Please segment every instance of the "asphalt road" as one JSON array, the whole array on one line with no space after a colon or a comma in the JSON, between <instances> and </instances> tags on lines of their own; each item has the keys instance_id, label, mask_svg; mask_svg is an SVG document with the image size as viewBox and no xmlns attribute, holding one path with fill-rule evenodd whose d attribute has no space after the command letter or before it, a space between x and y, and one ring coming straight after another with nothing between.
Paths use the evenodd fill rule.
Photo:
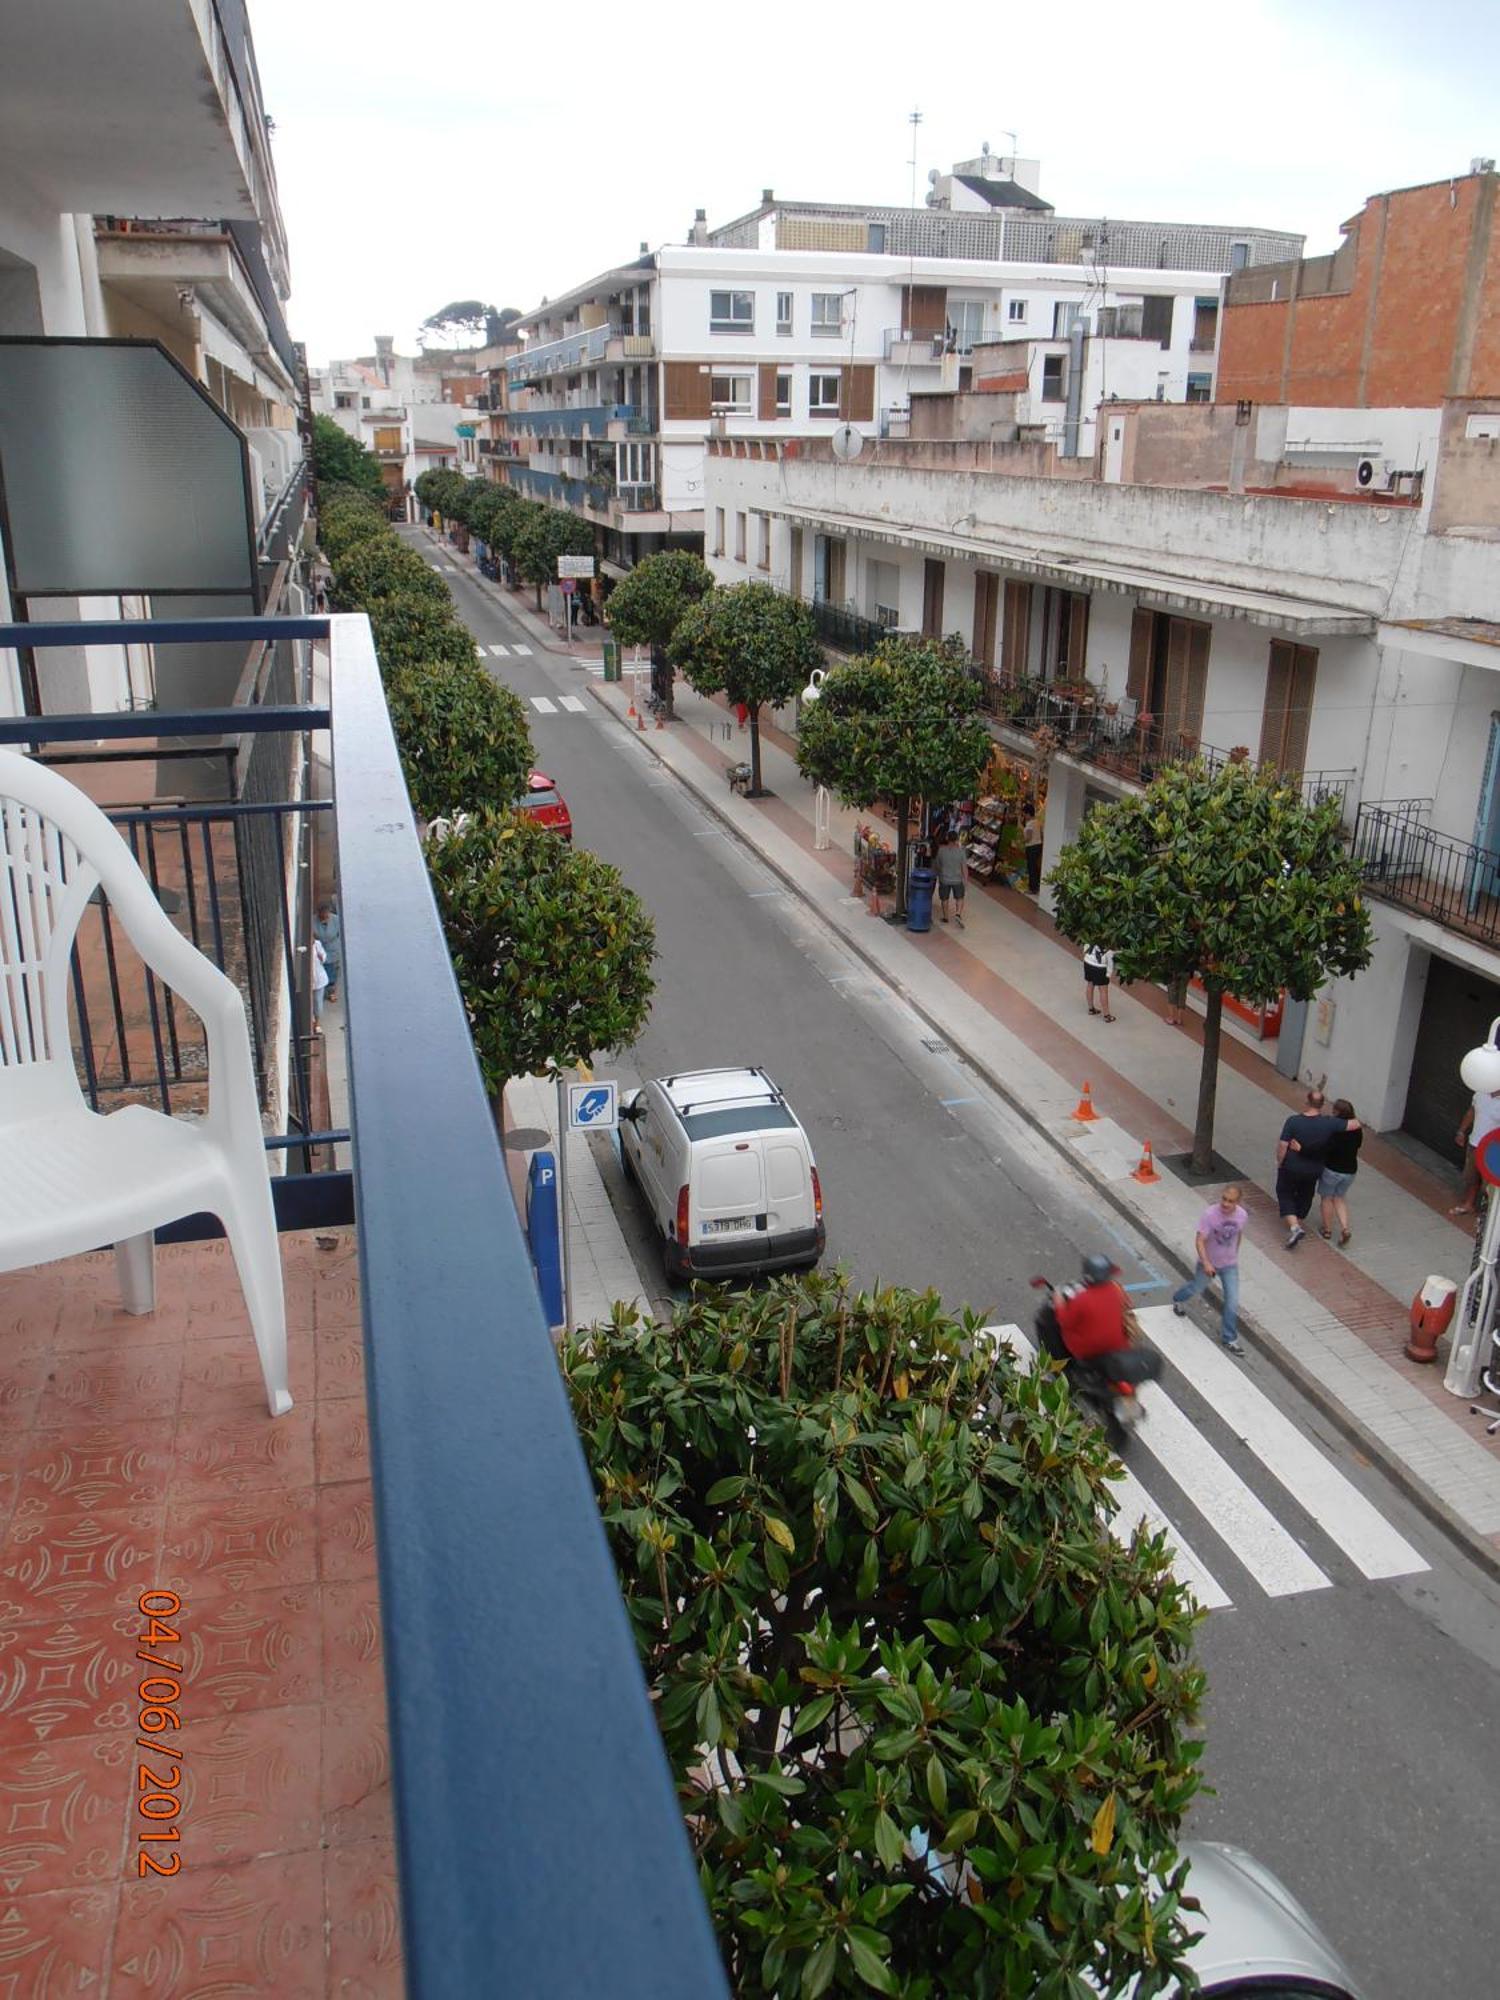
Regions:
<instances>
[{"instance_id":1,"label":"asphalt road","mask_svg":"<svg viewBox=\"0 0 1500 2000\"><path fill-rule=\"evenodd\" d=\"M1024 1125L747 850L586 693L587 670L546 646L491 593L460 572L445 576L479 643L511 649L486 664L527 700L537 764L557 780L573 812L576 840L613 860L653 913L660 955L654 1011L636 1047L599 1066L625 1083L682 1067L758 1061L777 1079L810 1132L824 1189L830 1252L859 1281L937 1287L951 1308L969 1302L996 1320L1030 1323L1032 1273L1073 1274L1083 1251L1108 1249L1145 1305L1167 1297L1150 1253L1047 1145ZM1498 1986L1490 1910L1500 1856L1500 1593L1310 1410L1264 1359L1251 1355L1242 1370L1428 1566L1371 1582L1339 1544L1339 1522L1294 1498L1244 1446L1237 1407L1224 1412L1178 1379L1168 1388L1196 1434L1230 1465L1229 1480L1272 1515L1293 1560L1305 1550L1325 1584L1281 1595L1257 1586L1209 1505L1136 1449L1131 1464L1232 1600L1205 1618L1199 1648L1209 1676L1205 1771L1214 1792L1192 1808L1190 1832L1247 1846L1274 1869L1310 1908L1374 2000L1491 1995ZM609 1178L649 1287L662 1289L655 1245L628 1191Z\"/></svg>"}]
</instances>

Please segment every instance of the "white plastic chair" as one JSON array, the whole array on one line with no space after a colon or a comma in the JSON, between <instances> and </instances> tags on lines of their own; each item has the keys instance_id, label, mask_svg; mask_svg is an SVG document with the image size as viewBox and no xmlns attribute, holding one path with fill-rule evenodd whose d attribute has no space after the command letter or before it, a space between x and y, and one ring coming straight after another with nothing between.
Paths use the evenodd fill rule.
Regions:
<instances>
[{"instance_id":1,"label":"white plastic chair","mask_svg":"<svg viewBox=\"0 0 1500 2000\"><path fill-rule=\"evenodd\" d=\"M224 1226L249 1312L272 1416L290 1409L281 1263L244 1004L235 985L172 926L117 829L78 788L33 760L0 747L0 1273L114 1244L124 1309L136 1315L154 1310L154 1229L196 1212L213 1213ZM139 1105L100 1115L89 1107L80 1088L69 1038L68 991L71 952L84 910L97 885L142 960L196 1012L204 1026L209 1062L209 1110L190 1122Z\"/></svg>"}]
</instances>

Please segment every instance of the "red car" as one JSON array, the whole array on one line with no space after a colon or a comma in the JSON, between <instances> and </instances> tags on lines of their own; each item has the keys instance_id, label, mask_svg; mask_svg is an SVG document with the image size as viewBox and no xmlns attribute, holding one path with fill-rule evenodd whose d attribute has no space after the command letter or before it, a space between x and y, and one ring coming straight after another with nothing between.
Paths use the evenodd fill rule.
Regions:
<instances>
[{"instance_id":1,"label":"red car","mask_svg":"<svg viewBox=\"0 0 1500 2000\"><path fill-rule=\"evenodd\" d=\"M528 794L519 802L519 809L559 835L562 839L571 842L573 835L571 816L568 808L552 779L543 772L533 770L529 777Z\"/></svg>"}]
</instances>

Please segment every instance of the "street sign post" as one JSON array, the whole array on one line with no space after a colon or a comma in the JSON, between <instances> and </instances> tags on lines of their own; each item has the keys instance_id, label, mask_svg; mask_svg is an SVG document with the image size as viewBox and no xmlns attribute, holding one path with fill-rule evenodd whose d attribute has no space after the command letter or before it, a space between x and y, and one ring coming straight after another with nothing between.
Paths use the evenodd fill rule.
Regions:
<instances>
[{"instance_id":1,"label":"street sign post","mask_svg":"<svg viewBox=\"0 0 1500 2000\"><path fill-rule=\"evenodd\" d=\"M591 555L570 555L564 554L557 557L557 574L560 579L592 579L596 572L595 558Z\"/></svg>"},{"instance_id":2,"label":"street sign post","mask_svg":"<svg viewBox=\"0 0 1500 2000\"><path fill-rule=\"evenodd\" d=\"M618 1128L618 1082L599 1080L585 1083L571 1083L568 1088L568 1122L571 1130L612 1131Z\"/></svg>"},{"instance_id":3,"label":"street sign post","mask_svg":"<svg viewBox=\"0 0 1500 2000\"><path fill-rule=\"evenodd\" d=\"M1443 1385L1450 1394L1471 1399L1478 1391L1480 1375L1490 1351L1500 1298L1500 1280L1496 1277L1500 1258L1500 1192L1490 1195L1470 1274L1458 1294ZM1500 1129L1487 1133L1475 1149L1475 1164L1485 1183L1500 1191Z\"/></svg>"}]
</instances>

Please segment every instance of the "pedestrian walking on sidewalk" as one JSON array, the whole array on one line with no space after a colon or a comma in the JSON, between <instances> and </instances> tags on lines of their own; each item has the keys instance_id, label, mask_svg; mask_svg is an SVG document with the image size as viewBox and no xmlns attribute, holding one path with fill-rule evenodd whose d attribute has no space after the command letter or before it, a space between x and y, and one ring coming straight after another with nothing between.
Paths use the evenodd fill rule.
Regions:
<instances>
[{"instance_id":1,"label":"pedestrian walking on sidewalk","mask_svg":"<svg viewBox=\"0 0 1500 2000\"><path fill-rule=\"evenodd\" d=\"M1304 1110L1285 1119L1276 1149L1277 1172L1275 1186L1279 1214L1287 1230L1286 1248L1295 1250L1306 1234L1302 1225L1309 1213L1324 1168L1328 1144L1338 1133L1361 1129L1358 1119L1335 1117L1326 1112L1324 1093L1315 1087L1307 1092Z\"/></svg>"},{"instance_id":2,"label":"pedestrian walking on sidewalk","mask_svg":"<svg viewBox=\"0 0 1500 2000\"><path fill-rule=\"evenodd\" d=\"M1320 1200L1320 1234L1324 1240L1331 1240L1335 1219L1340 1231L1338 1242L1340 1248L1347 1247L1352 1235L1347 1202L1347 1195L1357 1172L1357 1156L1362 1140L1362 1129L1347 1129L1334 1135L1325 1149L1325 1165L1318 1184ZM1333 1103L1332 1114L1335 1118L1354 1119L1353 1103L1341 1097Z\"/></svg>"},{"instance_id":3,"label":"pedestrian walking on sidewalk","mask_svg":"<svg viewBox=\"0 0 1500 2000\"><path fill-rule=\"evenodd\" d=\"M1475 1093L1455 1136L1456 1143L1466 1151L1458 1205L1448 1210L1451 1215L1474 1215L1479 1184L1477 1149L1482 1140L1493 1130L1500 1126L1500 1091Z\"/></svg>"},{"instance_id":4,"label":"pedestrian walking on sidewalk","mask_svg":"<svg viewBox=\"0 0 1500 2000\"><path fill-rule=\"evenodd\" d=\"M1116 1019L1110 1009L1110 986L1114 962L1114 953L1094 944L1086 944L1083 950L1083 962L1086 998L1090 1015L1101 1014L1108 1023ZM1096 1004L1096 999L1102 1002L1102 1006Z\"/></svg>"},{"instance_id":5,"label":"pedestrian walking on sidewalk","mask_svg":"<svg viewBox=\"0 0 1500 2000\"><path fill-rule=\"evenodd\" d=\"M958 928L965 928L963 910L966 891L965 852L950 822L941 835L935 852L935 861L941 922L948 923L950 898L954 906L954 922Z\"/></svg>"},{"instance_id":6,"label":"pedestrian walking on sidewalk","mask_svg":"<svg viewBox=\"0 0 1500 2000\"><path fill-rule=\"evenodd\" d=\"M1238 1259L1240 1243L1248 1218L1242 1203L1243 1190L1235 1183L1225 1187L1218 1201L1205 1208L1198 1221L1195 1239L1197 1267L1193 1278L1172 1294L1173 1313L1184 1317L1188 1302L1202 1294L1217 1277L1222 1291L1221 1345L1231 1354L1240 1355L1245 1351L1237 1336L1239 1289Z\"/></svg>"},{"instance_id":7,"label":"pedestrian walking on sidewalk","mask_svg":"<svg viewBox=\"0 0 1500 2000\"><path fill-rule=\"evenodd\" d=\"M1029 893L1036 897L1040 893L1043 850L1043 832L1033 803L1028 802L1023 830L1023 842L1027 871Z\"/></svg>"}]
</instances>

